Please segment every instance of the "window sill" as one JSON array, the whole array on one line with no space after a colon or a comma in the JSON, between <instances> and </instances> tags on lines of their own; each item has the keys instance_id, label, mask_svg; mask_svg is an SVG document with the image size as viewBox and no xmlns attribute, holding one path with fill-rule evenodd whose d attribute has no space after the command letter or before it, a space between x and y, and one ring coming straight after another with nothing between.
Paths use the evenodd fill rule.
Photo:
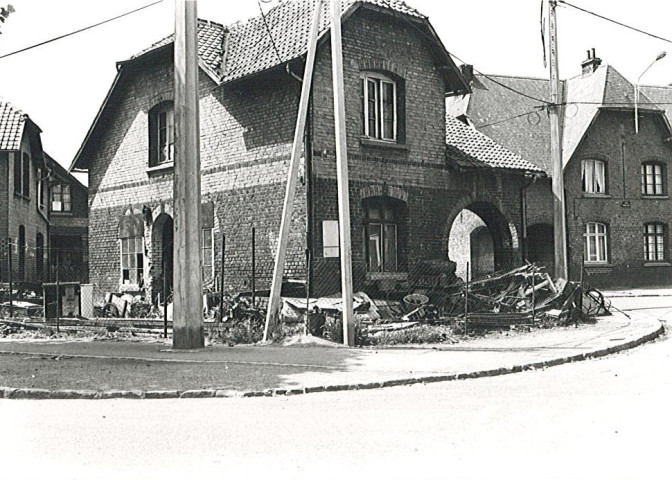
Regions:
<instances>
[{"instance_id":1,"label":"window sill","mask_svg":"<svg viewBox=\"0 0 672 480\"><path fill-rule=\"evenodd\" d=\"M584 268L590 269L591 268L602 268L613 269L613 264L605 262L593 262L595 263L584 262Z\"/></svg>"},{"instance_id":2,"label":"window sill","mask_svg":"<svg viewBox=\"0 0 672 480\"><path fill-rule=\"evenodd\" d=\"M366 281L385 280L389 280L406 281L408 278L408 272L367 272L366 277Z\"/></svg>"},{"instance_id":3,"label":"window sill","mask_svg":"<svg viewBox=\"0 0 672 480\"><path fill-rule=\"evenodd\" d=\"M641 198L647 200L665 200L669 199L669 196L667 195L643 195L645 194L641 195Z\"/></svg>"},{"instance_id":4,"label":"window sill","mask_svg":"<svg viewBox=\"0 0 672 480\"><path fill-rule=\"evenodd\" d=\"M171 162L170 163L160 164L155 166L149 167L146 169L146 173L149 175L160 173L165 173L172 172L175 163Z\"/></svg>"},{"instance_id":5,"label":"window sill","mask_svg":"<svg viewBox=\"0 0 672 480\"><path fill-rule=\"evenodd\" d=\"M14 197L18 198L22 200L28 201L29 202L31 198L18 193L14 193Z\"/></svg>"},{"instance_id":6,"label":"window sill","mask_svg":"<svg viewBox=\"0 0 672 480\"><path fill-rule=\"evenodd\" d=\"M395 141L390 141L374 139L367 137L360 137L360 144L363 146L372 147L383 148L401 151L408 151L409 149L407 145L398 143Z\"/></svg>"},{"instance_id":7,"label":"window sill","mask_svg":"<svg viewBox=\"0 0 672 480\"><path fill-rule=\"evenodd\" d=\"M610 199L613 197L612 196L608 194L594 193L583 192L582 194L583 198L600 199Z\"/></svg>"},{"instance_id":8,"label":"window sill","mask_svg":"<svg viewBox=\"0 0 672 480\"><path fill-rule=\"evenodd\" d=\"M668 267L672 266L672 263L671 263L667 261L660 261L656 262L646 262L642 265L646 268L664 267Z\"/></svg>"},{"instance_id":9,"label":"window sill","mask_svg":"<svg viewBox=\"0 0 672 480\"><path fill-rule=\"evenodd\" d=\"M73 216L73 212L71 211L50 211L50 214L56 216L62 216L66 217L69 216Z\"/></svg>"}]
</instances>

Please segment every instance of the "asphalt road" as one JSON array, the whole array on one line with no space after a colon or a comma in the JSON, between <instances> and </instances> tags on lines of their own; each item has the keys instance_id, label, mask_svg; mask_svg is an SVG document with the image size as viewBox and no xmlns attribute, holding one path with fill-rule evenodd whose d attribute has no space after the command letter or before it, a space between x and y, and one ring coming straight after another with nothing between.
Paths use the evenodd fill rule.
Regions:
<instances>
[{"instance_id":1,"label":"asphalt road","mask_svg":"<svg viewBox=\"0 0 672 480\"><path fill-rule=\"evenodd\" d=\"M82 478L195 478L202 475L232 478L326 478L581 479L672 479L668 458L672 420L669 414L672 389L672 340L665 338L627 352L604 358L507 376L379 390L325 393L291 397L193 400L25 401L0 400L0 471L3 478ZM672 310L672 298L620 299L615 304L626 311L635 308L657 317Z\"/></svg>"}]
</instances>

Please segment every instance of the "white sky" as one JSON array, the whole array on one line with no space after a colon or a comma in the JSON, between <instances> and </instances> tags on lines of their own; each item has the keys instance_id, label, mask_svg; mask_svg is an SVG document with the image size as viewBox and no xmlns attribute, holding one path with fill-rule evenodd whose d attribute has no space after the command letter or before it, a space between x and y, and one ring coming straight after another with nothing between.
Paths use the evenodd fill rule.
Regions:
<instances>
[{"instance_id":1,"label":"white sky","mask_svg":"<svg viewBox=\"0 0 672 480\"><path fill-rule=\"evenodd\" d=\"M42 139L45 150L64 166L69 166L97 112L115 76L115 62L127 58L170 33L173 26L173 0L164 2L122 19L41 47L0 60L0 97L12 103L29 115L43 130ZM449 51L484 73L547 77L549 72L544 68L540 35L540 0L406 0L407 4L427 15ZM606 22L565 6L558 12L560 71L562 79L578 74L587 49L595 47L597 55L634 82L660 51L670 49L670 55L652 67L641 83L666 85L672 82L672 45ZM0 55L52 38L143 6L152 0L0 0L0 4L12 3L16 10L1 28ZM670 25L672 2L660 0L567 0L571 3L672 40ZM257 0L199 0L199 17L226 24L258 14ZM270 9L279 0L271 0L263 9Z\"/></svg>"}]
</instances>

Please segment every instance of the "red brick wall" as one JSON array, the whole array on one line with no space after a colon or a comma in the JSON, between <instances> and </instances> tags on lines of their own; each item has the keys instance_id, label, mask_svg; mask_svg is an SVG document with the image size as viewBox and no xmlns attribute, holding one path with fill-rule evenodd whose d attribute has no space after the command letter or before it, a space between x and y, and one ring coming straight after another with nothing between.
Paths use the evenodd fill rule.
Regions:
<instances>
[{"instance_id":1,"label":"red brick wall","mask_svg":"<svg viewBox=\"0 0 672 480\"><path fill-rule=\"evenodd\" d=\"M579 278L583 247L583 230L585 222L599 222L608 224L609 238L609 265L603 268L587 268L589 282L599 286L626 286L668 284L672 283L672 269L669 265L657 266L645 266L643 247L643 225L647 222L662 222L670 226L672 218L672 205L667 198L658 199L644 198L641 194L641 162L647 160L659 160L667 165L667 184L669 189L671 147L662 140L668 135L659 123L660 119L650 114L644 114L640 122L639 134L635 134L632 112L616 112L604 111L599 115L564 171L567 197L568 233L571 277ZM603 198L588 198L581 192L581 159L599 158L607 163L607 196ZM667 260L670 261L670 245L669 240L666 248ZM625 163L625 192L623 188L624 173L623 162Z\"/></svg>"},{"instance_id":2,"label":"red brick wall","mask_svg":"<svg viewBox=\"0 0 672 480\"><path fill-rule=\"evenodd\" d=\"M347 126L350 172L351 215L355 288L363 287L366 277L362 237L362 192L371 185L403 192L408 209L407 242L408 268L421 259L446 258L448 231L456 214L455 205L466 198L477 199L485 195L508 213L516 228L520 229L518 179L497 182L490 173L462 173L448 169L445 163L445 128L444 81L426 44L426 39L402 21L361 9L344 24L344 56ZM227 234L225 276L227 285L242 289L249 285L251 226L257 227L257 288L268 288L279 227L289 159L301 84L283 71L264 73L234 85L219 88L201 71L201 145L203 201L215 203L215 266L218 273L221 260L221 233ZM125 210L171 204L172 180L171 172L148 172L148 109L171 96L173 75L169 56L152 63L128 67L112 101L115 106L109 110L85 151L90 160L90 280L104 290L117 290L120 273L117 225ZM321 220L337 220L330 48L328 41L319 48L313 91L312 126L314 137L314 265L317 294L339 290L338 259L322 259ZM369 146L360 142L360 70L385 70L405 80L405 141L402 146ZM306 203L305 186L300 183L295 205L286 275L303 277L305 273Z\"/></svg>"},{"instance_id":3,"label":"red brick wall","mask_svg":"<svg viewBox=\"0 0 672 480\"><path fill-rule=\"evenodd\" d=\"M7 199L6 205L7 219L5 236L11 237L13 245L18 245L19 227L23 225L25 229L26 251L25 260L24 279L19 278L19 256L17 247L14 247L12 256L14 276L14 281L40 282L36 275L36 258L35 251L37 234L42 233L46 245L47 239L47 219L38 212L38 207L36 175L36 165L35 160L40 152L36 152L31 146L27 129L21 144L21 150L18 154L25 152L30 154L31 160L29 191L29 198L27 199L14 195L14 166L12 161L8 161L6 180L3 184L7 190L5 194ZM3 264L2 271L6 273L6 268ZM44 265L45 272L47 264L45 260Z\"/></svg>"}]
</instances>

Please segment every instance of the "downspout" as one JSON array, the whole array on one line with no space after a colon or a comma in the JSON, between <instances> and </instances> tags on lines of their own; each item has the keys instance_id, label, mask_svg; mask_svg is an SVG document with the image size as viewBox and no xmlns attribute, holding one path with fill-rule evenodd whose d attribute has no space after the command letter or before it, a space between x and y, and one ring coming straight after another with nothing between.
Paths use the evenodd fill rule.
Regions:
<instances>
[{"instance_id":1,"label":"downspout","mask_svg":"<svg viewBox=\"0 0 672 480\"><path fill-rule=\"evenodd\" d=\"M313 98L311 93L309 101L304 144L304 172L306 187L306 247L308 254L308 262L306 276L308 294L312 296L313 292L312 284L313 274L314 242L314 228L313 221L314 217L313 206L313 181L312 174L313 170L312 166L313 158Z\"/></svg>"}]
</instances>

